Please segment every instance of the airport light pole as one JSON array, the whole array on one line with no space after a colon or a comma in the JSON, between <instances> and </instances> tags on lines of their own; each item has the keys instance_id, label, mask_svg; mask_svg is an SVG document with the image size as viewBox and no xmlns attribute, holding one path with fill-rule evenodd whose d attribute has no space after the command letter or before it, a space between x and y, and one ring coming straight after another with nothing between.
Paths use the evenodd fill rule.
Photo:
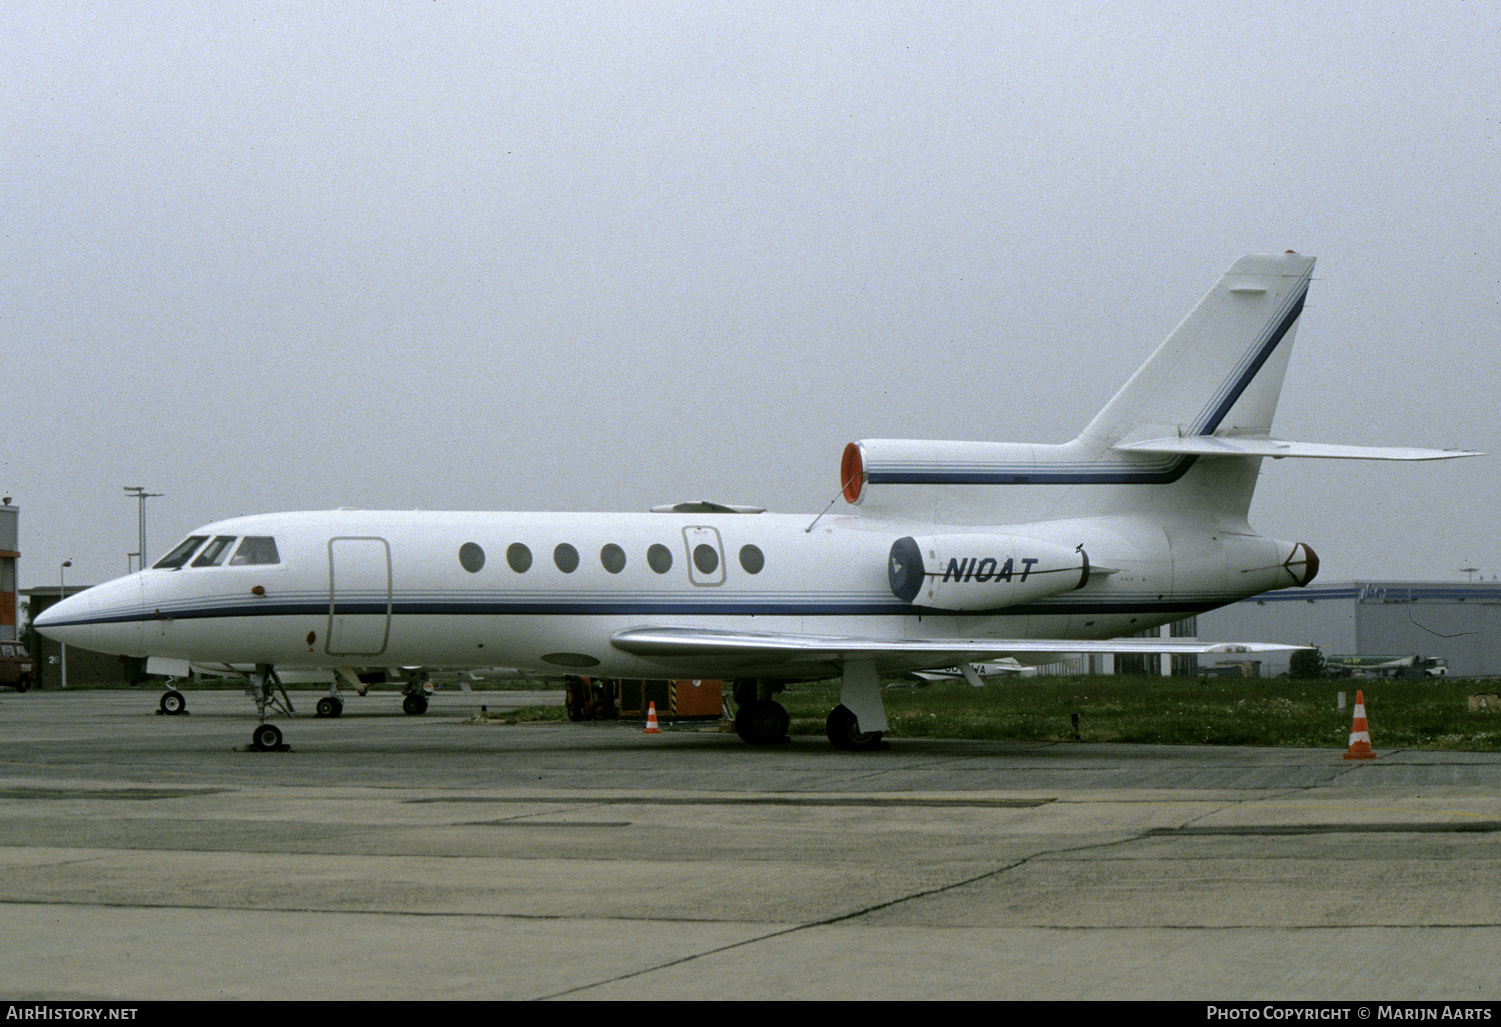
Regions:
<instances>
[{"instance_id":1,"label":"airport light pole","mask_svg":"<svg viewBox=\"0 0 1501 1027\"><path fill-rule=\"evenodd\" d=\"M139 501L139 547L137 555L137 568L143 571L147 564L146 528L146 499L151 498L159 498L162 494L149 493L141 486L132 487L123 487L126 494L133 494Z\"/></svg>"},{"instance_id":2,"label":"airport light pole","mask_svg":"<svg viewBox=\"0 0 1501 1027\"><path fill-rule=\"evenodd\" d=\"M62 689L67 689L66 653L66 644L59 641L60 655L60 677ZM59 600L60 604L65 598L65 569L71 566L71 560L61 562L59 576Z\"/></svg>"}]
</instances>

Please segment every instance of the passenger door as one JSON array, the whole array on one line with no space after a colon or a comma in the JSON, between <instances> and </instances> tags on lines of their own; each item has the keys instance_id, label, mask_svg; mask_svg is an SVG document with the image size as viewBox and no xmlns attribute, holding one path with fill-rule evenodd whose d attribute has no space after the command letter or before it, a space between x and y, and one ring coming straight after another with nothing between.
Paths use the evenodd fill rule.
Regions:
<instances>
[{"instance_id":1,"label":"passenger door","mask_svg":"<svg viewBox=\"0 0 1501 1027\"><path fill-rule=\"evenodd\" d=\"M330 592L328 628L325 637L325 651L332 656L372 656L383 652L387 644L391 607L391 562L389 545L384 539L376 537L336 537L328 542Z\"/></svg>"}]
</instances>

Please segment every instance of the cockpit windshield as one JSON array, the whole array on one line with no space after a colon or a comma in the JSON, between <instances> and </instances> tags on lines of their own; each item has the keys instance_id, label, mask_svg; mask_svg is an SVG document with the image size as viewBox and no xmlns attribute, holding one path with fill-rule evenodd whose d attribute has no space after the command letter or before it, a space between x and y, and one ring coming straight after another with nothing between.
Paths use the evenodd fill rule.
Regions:
<instances>
[{"instance_id":1,"label":"cockpit windshield","mask_svg":"<svg viewBox=\"0 0 1501 1027\"><path fill-rule=\"evenodd\" d=\"M195 535L187 538L153 566L157 569L177 570L187 566L194 568L210 568L225 565L225 558L233 551L233 556L228 559L228 566L271 565L281 563L275 538L267 536L247 536L241 539L235 536L214 536L211 542L207 535Z\"/></svg>"},{"instance_id":2,"label":"cockpit windshield","mask_svg":"<svg viewBox=\"0 0 1501 1027\"><path fill-rule=\"evenodd\" d=\"M196 559L192 560L192 567L209 567L216 566L224 559L235 540L235 536L216 536Z\"/></svg>"},{"instance_id":3,"label":"cockpit windshield","mask_svg":"<svg viewBox=\"0 0 1501 1027\"><path fill-rule=\"evenodd\" d=\"M270 537L246 536L230 561L230 566L276 564L280 561L275 539Z\"/></svg>"},{"instance_id":4,"label":"cockpit windshield","mask_svg":"<svg viewBox=\"0 0 1501 1027\"><path fill-rule=\"evenodd\" d=\"M175 570L181 568L198 548L207 540L207 536L195 535L187 538L154 565L154 569L170 569Z\"/></svg>"}]
</instances>

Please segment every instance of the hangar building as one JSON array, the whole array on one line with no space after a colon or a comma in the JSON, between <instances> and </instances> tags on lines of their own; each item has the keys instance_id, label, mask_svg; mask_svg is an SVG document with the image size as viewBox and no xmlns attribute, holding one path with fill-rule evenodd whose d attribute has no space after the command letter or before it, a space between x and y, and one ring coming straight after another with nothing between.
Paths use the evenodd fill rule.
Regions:
<instances>
[{"instance_id":1,"label":"hangar building","mask_svg":"<svg viewBox=\"0 0 1501 1027\"><path fill-rule=\"evenodd\" d=\"M1280 642L1317 645L1325 655L1441 657L1447 660L1449 676L1470 677L1501 676L1501 582L1491 581L1452 583L1373 581L1313 585L1270 592L1197 616L1197 636L1204 640ZM1262 675L1271 676L1287 671L1288 656L1270 654L1262 656ZM1201 669L1211 658L1200 657Z\"/></svg>"}]
</instances>

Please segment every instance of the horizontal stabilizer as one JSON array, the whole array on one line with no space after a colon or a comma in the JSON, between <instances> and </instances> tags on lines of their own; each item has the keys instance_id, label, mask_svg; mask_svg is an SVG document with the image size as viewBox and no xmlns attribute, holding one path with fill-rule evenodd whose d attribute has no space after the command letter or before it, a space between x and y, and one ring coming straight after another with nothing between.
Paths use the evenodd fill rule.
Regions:
<instances>
[{"instance_id":1,"label":"horizontal stabilizer","mask_svg":"<svg viewBox=\"0 0 1501 1027\"><path fill-rule=\"evenodd\" d=\"M1254 437L1197 435L1118 444L1112 447L1115 451L1129 453L1190 455L1206 457L1341 459L1408 461L1439 460L1484 455L1473 451L1403 447L1372 447L1298 442Z\"/></svg>"}]
</instances>

